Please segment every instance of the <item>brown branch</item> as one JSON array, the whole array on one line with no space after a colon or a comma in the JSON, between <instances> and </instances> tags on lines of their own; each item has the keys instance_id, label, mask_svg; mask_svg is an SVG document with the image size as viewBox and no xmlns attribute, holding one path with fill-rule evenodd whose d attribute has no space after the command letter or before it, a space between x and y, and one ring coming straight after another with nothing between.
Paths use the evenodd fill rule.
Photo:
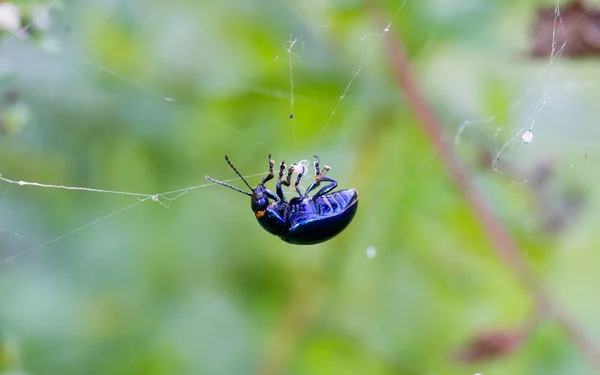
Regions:
<instances>
[{"instance_id":1,"label":"brown branch","mask_svg":"<svg viewBox=\"0 0 600 375\"><path fill-rule=\"evenodd\" d=\"M600 354L595 345L570 318L553 303L536 279L523 257L516 242L500 222L487 202L473 184L468 174L461 164L452 146L446 139L441 125L432 108L422 94L418 86L400 39L391 33L386 38L386 47L392 71L397 84L405 93L408 103L426 136L438 151L443 163L465 197L471 206L474 213L497 253L507 266L523 283L530 292L540 308L551 315L584 355L588 357L590 363L600 375Z\"/></svg>"}]
</instances>

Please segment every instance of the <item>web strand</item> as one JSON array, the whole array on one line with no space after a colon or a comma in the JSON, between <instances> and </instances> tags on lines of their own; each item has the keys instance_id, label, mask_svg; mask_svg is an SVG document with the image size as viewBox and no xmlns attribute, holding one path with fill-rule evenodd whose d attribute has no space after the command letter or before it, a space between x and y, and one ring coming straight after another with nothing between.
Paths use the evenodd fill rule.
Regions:
<instances>
[{"instance_id":1,"label":"web strand","mask_svg":"<svg viewBox=\"0 0 600 375\"><path fill-rule=\"evenodd\" d=\"M292 36L290 33L290 41L288 42L289 46L285 48L288 55L289 66L290 86L290 118L292 121L293 143L293 151L295 154L296 142L296 130L294 100L294 91L293 68L293 56L299 57L291 51L298 39L297 38L292 40Z\"/></svg>"},{"instance_id":2,"label":"web strand","mask_svg":"<svg viewBox=\"0 0 600 375\"><path fill-rule=\"evenodd\" d=\"M92 221L86 224L76 228L64 234L53 239L36 246L20 252L3 260L0 260L0 267L15 260L31 253L42 248L53 244L65 238L73 235L93 225L105 220L118 214L128 210L152 198L148 197L131 204L109 214L98 219Z\"/></svg>"},{"instance_id":3,"label":"web strand","mask_svg":"<svg viewBox=\"0 0 600 375\"><path fill-rule=\"evenodd\" d=\"M158 203L166 208L170 208L172 202L184 195L193 190L210 186L216 184L208 183L170 191L154 194L149 194L132 192L107 190L83 187L69 186L46 184L36 182L18 181L5 178L0 173L0 181L10 184L9 188L13 185L52 189L56 189L76 191L82 191L94 193L111 194L137 197L138 201L135 202L95 220L78 227L50 240L18 253L0 261L0 266L4 265L24 256L48 246L73 235L93 225L97 224L118 214L126 211L147 201L152 201ZM243 178L249 178L264 175L264 172L245 176ZM227 182L241 180L240 178L235 178L224 181ZM16 234L16 232L8 231L12 234ZM27 236L17 235L21 238Z\"/></svg>"},{"instance_id":4,"label":"web strand","mask_svg":"<svg viewBox=\"0 0 600 375\"><path fill-rule=\"evenodd\" d=\"M501 155L510 144L520 136L523 140L523 143L530 143L533 137L533 130L539 116L546 106L550 98L549 91L550 84L553 80L555 73L553 72L545 83L542 89L542 98L536 102L534 109L530 114L524 125L519 129L517 133L506 142L497 152L492 161L492 168L494 172L499 172L498 164ZM560 10L560 0L556 0L554 12L556 13L553 22L551 52L550 59L543 72L544 72L558 60L565 48L567 43L566 40L557 50L557 31L559 26L562 27L562 20ZM497 131L496 136L499 135Z\"/></svg>"},{"instance_id":5,"label":"web strand","mask_svg":"<svg viewBox=\"0 0 600 375\"><path fill-rule=\"evenodd\" d=\"M113 194L134 196L145 197L151 197L151 195L141 193L127 192L89 188L84 187L66 186L60 185L44 184L35 182L19 181L12 180L2 177L2 174L0 174L0 181L3 181L13 185L26 186L31 186L36 187L57 189L72 190L85 191L99 193Z\"/></svg>"},{"instance_id":6,"label":"web strand","mask_svg":"<svg viewBox=\"0 0 600 375\"><path fill-rule=\"evenodd\" d=\"M404 0L395 11L387 25L381 34L368 34L362 37L360 41L364 41L366 36L375 36L379 37L379 41L372 46L359 63L350 80L346 86L342 94L338 99L334 109L330 112L329 116L315 140L315 143L318 144L321 138L327 129L338 110L342 102L345 98L351 87L361 72L364 66L380 45L381 39L388 34L394 21L408 0Z\"/></svg>"},{"instance_id":7,"label":"web strand","mask_svg":"<svg viewBox=\"0 0 600 375\"><path fill-rule=\"evenodd\" d=\"M527 87L524 93L514 102L508 107L486 118L479 120L466 120L459 125L454 140L455 147L459 144L463 133L469 126L489 124L497 120L500 116L511 112L521 105L525 98L529 97L543 77L549 75L542 87L541 92L542 97L536 103L534 108L524 123L524 125L500 147L497 146L495 155L492 161L492 170L496 172L500 171L498 163L502 154L517 138L521 137L524 143L530 143L533 136L533 130L540 115L546 107L550 99L550 86L556 73L551 68L556 64L563 52L566 46L566 40L559 48L557 40L557 32L562 26L562 18L560 10L560 0L556 0L554 11L555 14L553 22L551 52L549 60L531 83ZM493 138L497 141L502 129L498 127Z\"/></svg>"},{"instance_id":8,"label":"web strand","mask_svg":"<svg viewBox=\"0 0 600 375\"><path fill-rule=\"evenodd\" d=\"M214 125L227 129L242 137L259 145L268 150L274 150L282 154L282 152L238 130L233 127L226 124L193 108L182 103L173 97L165 96L161 93L147 86L142 85L104 66L97 64L86 58L80 58L80 61L93 68L103 72L127 83L134 87L147 92L169 103L187 112L204 118Z\"/></svg>"}]
</instances>

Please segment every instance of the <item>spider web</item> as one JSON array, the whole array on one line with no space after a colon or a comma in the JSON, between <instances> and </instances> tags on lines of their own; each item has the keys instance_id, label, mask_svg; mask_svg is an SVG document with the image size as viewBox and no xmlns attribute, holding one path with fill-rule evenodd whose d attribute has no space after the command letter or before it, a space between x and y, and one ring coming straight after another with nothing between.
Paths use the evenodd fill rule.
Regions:
<instances>
[{"instance_id":1,"label":"spider web","mask_svg":"<svg viewBox=\"0 0 600 375\"><path fill-rule=\"evenodd\" d=\"M3 241L8 245L0 256L0 267L42 249L53 249L62 241L91 227L148 202L156 203L168 209L176 200L192 191L214 185L210 182L157 193L148 193L77 186L14 179L0 172L0 181L5 185L0 204L4 219L0 222ZM25 234L4 222L19 209L10 207L10 198L15 188L24 189L43 189L60 190L64 192L81 192L134 198L134 201L79 225L57 236L47 239ZM64 46L60 47L42 49L42 54L50 60L59 59L58 64L65 62L96 71L139 92L140 97L154 97L174 108L206 120L203 126L215 128L231 137L243 139L247 143L281 155L286 155L283 151L252 136L246 131L241 131L227 122L205 113L177 98L169 95L148 85L140 83L115 69L99 63L87 55L69 50L71 26L67 26L63 37L53 41ZM360 42L368 47L366 52L362 52L359 61L348 75L349 79L315 138L313 143L317 146L343 104L344 100L363 69L373 55L408 0L399 1L394 13L387 24L383 25L381 32L370 32L360 36ZM289 100L292 140L292 147L295 153L296 145L296 116L294 70L301 66L303 57L295 50L306 45L304 34L296 35L290 31L289 39L284 42L281 51L286 58L289 69L289 92L261 87L250 87L250 89L265 95ZM1 42L0 48L15 47L17 60L24 51L19 49L24 42L19 38L38 20L34 19ZM61 82L55 82L50 90L30 84L24 79L19 88L32 96L41 95L56 96ZM43 4L43 10L35 17L45 17L56 12L68 13L70 8L58 0L53 0ZM306 168L305 178L310 172L310 165L305 159L296 162ZM264 172L243 176L249 179L258 176L264 176ZM279 55L275 55L274 61L285 60ZM226 182L236 181L240 178L222 179ZM7 256L6 248L16 247ZM287 7L283 2L281 7ZM329 27L326 23L323 28Z\"/></svg>"},{"instance_id":2,"label":"spider web","mask_svg":"<svg viewBox=\"0 0 600 375\"><path fill-rule=\"evenodd\" d=\"M595 88L596 84L587 77L569 77L567 69L561 70L559 64L567 44L566 40L561 41L558 34L565 34L569 31L563 24L561 8L571 3L563 1L555 1L550 56L532 80L524 80L515 101L508 106L497 111L491 115L476 119L468 119L461 122L457 127L454 139L454 146L459 147L464 133L474 128L478 142L493 144L493 149L490 166L494 172L503 172L502 160L509 149L512 153L506 158L509 169L528 168L529 171L520 173L521 183L528 183L527 175L535 174L535 168L541 168L551 159L556 162L556 156L549 155L549 149L556 155L560 155L556 151L562 147L556 145L564 135L572 138L584 133L583 128L581 133L573 131L566 133L567 129L559 122L565 119L552 118L551 114L555 114L555 109L565 104L572 105L570 97L578 91L585 91ZM553 131L539 130L542 140L536 140L536 125L541 123L544 128L549 128ZM560 156L572 161L573 155L570 151ZM587 160L587 152L578 152L577 159L583 154ZM586 150L590 147L589 141L584 143ZM552 102L556 103L555 107L549 107ZM519 182L513 179L512 184ZM568 27L575 27L577 23ZM579 144L579 140L573 144Z\"/></svg>"},{"instance_id":3,"label":"spider web","mask_svg":"<svg viewBox=\"0 0 600 375\"><path fill-rule=\"evenodd\" d=\"M327 61L331 57L323 51L328 32L336 27L335 20L315 17L307 30L294 20L297 14L322 14L315 10L285 2L279 4L288 16L280 29L281 42L277 50L265 52L284 75L277 75L274 83L257 84L241 73L224 87L214 83L213 94L226 96L231 87L265 97L278 104L261 114L280 124L273 137L259 128L244 124L243 114L226 117L200 104L205 99L200 93L173 95L179 88L161 84L160 76L176 75L180 69L195 72L178 62L164 71L150 72L157 82L116 63L109 64L94 55L94 51L82 52L74 47L81 29L74 25L69 32L58 28L53 34L61 48L32 51L18 35L28 29L27 25L0 43L0 49L14 65L36 58L49 65L42 74L55 74L56 81L38 84L28 68L16 69L20 89L26 93L39 126L43 127L46 112L36 109L36 103L53 98L77 107L104 97L79 98L80 88L74 78L63 84L61 78L72 69L73 75L97 73L109 93L127 91L159 119L149 121L182 123L201 119L200 129L213 132L205 147L224 138L232 145L222 153L237 153L234 162L251 184L266 173L266 154L273 153L277 164L281 158L304 163L312 155L298 154L298 150L309 150L319 154L338 151L344 135L352 131L344 115L350 105L360 105L361 98L353 97L355 86L367 84L378 67L374 61L382 54L383 39L402 24L397 20L407 6L427 6L406 0L393 3L391 16L383 22L357 26L353 34L332 44L345 47L344 56L350 56L345 64ZM34 267L39 257L58 258L60 263L76 253L66 250L82 246L81 252L106 251L126 262L126 255L112 250L110 244L99 248L94 242L109 232L120 249L130 244L121 234L143 216L127 215L133 212L163 210L159 216L169 220L174 207L185 223L182 230L194 231L194 216L214 215L222 200L211 205L206 193L197 191L214 185L204 181L205 173L225 182L239 182L222 160L204 160L204 165L187 173L190 179L162 182L141 189L122 172L113 181L95 181L81 185L66 182L75 180L67 173L49 176L33 164L24 177L7 173L8 166L0 165L0 271L28 264ZM432 99L451 109L445 120L449 139L460 153L488 147L492 155L486 168L494 172L509 173L511 168L530 168L517 176L510 174L509 184L527 183L550 154L569 164L583 153L580 147L573 153L555 151L569 144L563 139L574 132L556 113L564 106L574 104L569 95L596 88L596 83L588 77L571 77L559 68L565 44L557 42L557 34L563 27L561 9L564 1L556 0L551 55L533 68L529 66L514 77L514 68L503 69L501 64L490 66L488 59L480 68L458 67L455 80L437 79L435 67L423 70L424 87ZM483 89L493 74L507 79L508 103L501 108L488 107L485 101L462 95L461 86L474 79L481 79L482 83L469 85ZM306 83L314 75L323 76L322 71L344 77L342 87L336 86L321 97L311 98ZM463 2L438 0L426 2L439 13L439 20L461 10ZM36 207L55 211L60 218L73 214L74 219L59 223L42 223L35 217ZM53 16L73 12L74 5L49 0L42 7ZM434 150L413 167L413 176L424 173L437 155ZM152 129L136 129L152 141L173 142L164 133L152 134ZM354 170L342 157L329 161L321 155L324 162L339 170ZM217 71L233 71L228 64L245 64L224 52L222 65ZM67 195L74 206L66 208L48 203ZM115 13L129 7L122 0L105 3ZM373 244L364 249L366 259L374 259L381 251ZM172 41L183 35L173 24L174 31L163 33ZM97 120L86 116L76 119L82 127ZM130 9L130 22L142 22L140 15ZM432 53L425 44L414 60L418 65L420 55ZM39 148L43 140L34 138L22 140ZM319 124L316 130L306 131L307 123L313 121ZM407 179L404 186L396 186L400 195L413 180ZM249 215L248 207L242 202L239 215ZM319 115L313 115L314 102L321 102ZM233 193L217 191L210 195L231 197ZM404 100L384 93L381 100ZM432 26L430 41L441 38ZM575 139L590 136L590 130L583 130ZM264 154L263 164L256 164L256 154ZM394 145L400 147L409 140L399 139ZM162 229L164 222L148 228ZM584 140L586 155L591 143ZM202 161L203 152L192 156ZM219 28L217 33L236 32ZM442 51L450 56L451 63L454 51ZM76 212L82 202L84 214ZM140 56L151 55L151 51L142 51ZM168 111L172 117L156 115ZM197 236L205 242L207 233ZM250 64L250 73L258 64ZM489 54L499 53L493 47ZM445 75L449 69L439 69ZM339 66L349 67L341 72ZM23 157L23 164L31 160Z\"/></svg>"},{"instance_id":4,"label":"spider web","mask_svg":"<svg viewBox=\"0 0 600 375\"><path fill-rule=\"evenodd\" d=\"M499 126L494 133L494 137L496 145L495 155L492 160L492 169L497 172L500 172L499 163L500 157L507 148L516 140L520 138L525 145L533 141L533 133L536 122L542 112L548 104L550 99L550 90L554 77L555 72L552 68L558 61L562 54L566 45L566 41L559 45L557 43L557 32L562 29L564 31L562 24L561 9L561 3L557 0L554 10L555 14L553 22L553 30L551 50L549 60L533 81L525 90L524 94L519 97L512 105L486 118L478 120L466 120L459 125L454 141L455 145L460 144L461 135L469 126L486 125L497 123L499 117L516 109L527 99L538 90L539 94L533 108L521 124L516 132L503 143L498 139L501 132L505 131L504 126Z\"/></svg>"},{"instance_id":5,"label":"spider web","mask_svg":"<svg viewBox=\"0 0 600 375\"><path fill-rule=\"evenodd\" d=\"M533 79L512 104L490 116L462 121L458 126L454 138L454 143L458 148L463 142L463 138L473 129L487 129L494 125L495 132L483 136L494 140L495 148L491 168L495 171L501 171L500 158L518 140L535 144L534 129L552 99L551 93L558 63L565 45L556 43L556 33L562 26L560 7L562 2L556 0L555 5L554 32L551 56ZM133 202L102 215L50 239L40 240L35 236L30 236L6 223L2 223L3 240L13 243L35 241L39 243L0 257L0 265L4 265L33 252L55 244L94 225L147 202L153 202L169 208L175 200L191 191L210 186L206 183L175 189L160 193L148 193L73 186L43 182L25 181L0 173L0 179L5 185L0 205L3 209L4 222L14 212L14 208L9 209L8 202L13 189L49 189L113 195L136 198ZM222 135L242 139L245 143L279 155L286 155L280 147L273 147L273 142L265 142L247 131L239 130L236 126L196 109L184 101L146 84L138 83L136 79L106 65L101 64L85 54L74 52L65 47L58 55L69 63L86 67L139 92L139 97L149 100L153 97L176 109L207 120L202 126L216 129ZM292 151L296 153L298 108L295 86L302 83L294 72L308 60L304 54L309 38L301 32L296 33L290 25L290 32L280 52L273 60L286 63L288 67L289 91L254 86L249 89L265 95L288 100ZM314 137L314 149L318 150L322 140L362 71L380 48L382 40L394 25L395 20L406 4L406 0L398 3L390 20L377 31L359 34L361 53L345 85L320 129ZM28 29L31 23L2 41L2 49L21 43L18 35ZM49 1L44 6L44 13L65 12L60 1ZM517 113L526 117L517 122L516 130L502 121L507 121L506 115ZM415 173L419 173L433 158L436 152L432 152L431 156L415 167ZM32 95L39 95L41 88L24 86ZM48 59L57 58L54 51L46 52ZM69 41L69 34L65 33L64 40L57 40L67 45ZM61 83L56 82L51 91L53 96ZM247 175L248 179L265 173L264 172ZM579 89L589 89L589 85L582 85ZM323 24L323 29L329 28L329 24ZM528 102L532 98L534 102L533 106ZM512 133L507 137L502 136L507 133ZM517 112L524 106L523 112Z\"/></svg>"}]
</instances>

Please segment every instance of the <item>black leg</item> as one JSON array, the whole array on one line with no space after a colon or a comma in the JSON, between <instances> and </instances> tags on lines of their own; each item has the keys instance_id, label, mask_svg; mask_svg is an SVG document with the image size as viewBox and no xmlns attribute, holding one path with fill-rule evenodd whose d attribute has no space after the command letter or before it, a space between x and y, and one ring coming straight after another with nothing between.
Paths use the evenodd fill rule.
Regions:
<instances>
[{"instance_id":1,"label":"black leg","mask_svg":"<svg viewBox=\"0 0 600 375\"><path fill-rule=\"evenodd\" d=\"M314 155L314 156L316 160L314 164L315 170L315 178L317 181L317 178L320 174L320 158L316 155Z\"/></svg>"},{"instance_id":2,"label":"black leg","mask_svg":"<svg viewBox=\"0 0 600 375\"><path fill-rule=\"evenodd\" d=\"M267 189L264 189L264 191L268 198L269 198L277 202L280 202L280 199L271 191Z\"/></svg>"},{"instance_id":3,"label":"black leg","mask_svg":"<svg viewBox=\"0 0 600 375\"><path fill-rule=\"evenodd\" d=\"M299 173L298 174L292 189L298 193L300 198L304 197L303 196L298 187L298 186L305 171L305 167L303 165L302 167L302 171Z\"/></svg>"},{"instance_id":4,"label":"black leg","mask_svg":"<svg viewBox=\"0 0 600 375\"><path fill-rule=\"evenodd\" d=\"M294 171L294 168L296 164L294 164L288 169L288 173L285 180L282 181L282 184L288 187L291 185L291 178Z\"/></svg>"},{"instance_id":5,"label":"black leg","mask_svg":"<svg viewBox=\"0 0 600 375\"><path fill-rule=\"evenodd\" d=\"M286 201L282 187L282 179L286 168L285 161L282 161L281 163L276 186L276 191L277 195L280 199L283 202L287 202ZM291 178L291 173L288 177L288 181ZM288 183L288 185L285 186L289 186L289 182Z\"/></svg>"},{"instance_id":6,"label":"black leg","mask_svg":"<svg viewBox=\"0 0 600 375\"><path fill-rule=\"evenodd\" d=\"M320 181L324 181L329 182L331 183L327 185L320 189L317 193L313 195L313 199L315 199L323 195L327 194L333 190L338 186L337 181L331 178L326 177L322 177L322 175L321 174Z\"/></svg>"},{"instance_id":7,"label":"black leg","mask_svg":"<svg viewBox=\"0 0 600 375\"><path fill-rule=\"evenodd\" d=\"M302 195L299 191L298 187L299 183L305 172L305 167L302 167L302 171L298 174L294 184L291 184L291 179L294 172L297 164L293 164L288 170L287 175L285 180L283 180L283 175L286 168L285 162L283 161L281 162L276 188L277 195L280 197L281 201L285 202L287 201L284 196L282 185L287 186L287 187L291 186L294 191L298 192L301 199Z\"/></svg>"},{"instance_id":8,"label":"black leg","mask_svg":"<svg viewBox=\"0 0 600 375\"><path fill-rule=\"evenodd\" d=\"M266 177L262 179L262 183L263 185L267 182L274 178L274 160L272 160L271 156L273 155L269 154L268 156L269 162L269 173Z\"/></svg>"},{"instance_id":9,"label":"black leg","mask_svg":"<svg viewBox=\"0 0 600 375\"><path fill-rule=\"evenodd\" d=\"M327 166L324 166L323 171L320 170L320 161L319 156L315 155L316 160L314 164L315 168L315 181L310 185L305 194L305 198L308 197L309 193L313 190L319 186L322 181L331 182L329 184L318 191L313 197L313 199L326 194L330 192L337 187L337 183L334 179L325 177L325 174L331 169Z\"/></svg>"},{"instance_id":10,"label":"black leg","mask_svg":"<svg viewBox=\"0 0 600 375\"><path fill-rule=\"evenodd\" d=\"M314 156L316 160L314 164L315 170L315 182L314 182L310 185L309 186L304 196L304 199L308 197L310 192L321 184L320 183L319 177L321 173L320 172L320 165L319 167L320 160L318 156L314 154Z\"/></svg>"}]
</instances>

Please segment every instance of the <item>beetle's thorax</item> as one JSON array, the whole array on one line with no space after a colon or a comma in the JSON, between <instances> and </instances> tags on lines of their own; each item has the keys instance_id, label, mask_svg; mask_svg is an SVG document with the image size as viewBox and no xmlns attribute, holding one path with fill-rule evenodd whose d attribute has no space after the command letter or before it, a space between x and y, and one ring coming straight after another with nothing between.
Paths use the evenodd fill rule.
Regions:
<instances>
[{"instance_id":1,"label":"beetle's thorax","mask_svg":"<svg viewBox=\"0 0 600 375\"><path fill-rule=\"evenodd\" d=\"M265 192L265 188L263 184L259 184L254 190L251 199L251 207L256 216L258 217L262 216L269 205L269 201L267 196Z\"/></svg>"}]
</instances>

